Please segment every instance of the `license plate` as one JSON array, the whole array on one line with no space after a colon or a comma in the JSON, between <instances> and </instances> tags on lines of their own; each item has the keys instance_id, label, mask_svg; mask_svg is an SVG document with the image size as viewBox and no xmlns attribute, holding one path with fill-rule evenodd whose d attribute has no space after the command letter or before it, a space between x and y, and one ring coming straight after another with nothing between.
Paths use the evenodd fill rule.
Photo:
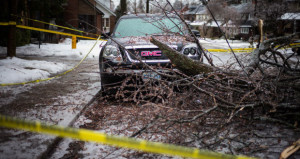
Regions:
<instances>
[{"instance_id":1,"label":"license plate","mask_svg":"<svg viewBox=\"0 0 300 159\"><path fill-rule=\"evenodd\" d=\"M161 76L155 72L144 72L142 75L143 80L148 80L153 79L160 80L161 78Z\"/></svg>"}]
</instances>

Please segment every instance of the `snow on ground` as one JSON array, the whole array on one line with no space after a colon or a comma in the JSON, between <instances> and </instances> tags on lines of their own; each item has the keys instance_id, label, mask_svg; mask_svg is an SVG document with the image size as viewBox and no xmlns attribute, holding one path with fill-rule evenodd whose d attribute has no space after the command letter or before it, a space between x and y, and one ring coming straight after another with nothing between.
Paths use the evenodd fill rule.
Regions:
<instances>
[{"instance_id":1,"label":"snow on ground","mask_svg":"<svg viewBox=\"0 0 300 159\"><path fill-rule=\"evenodd\" d=\"M214 49L229 49L229 47L226 41L227 40L221 39L211 39L205 38L207 39L201 39L199 40L200 44L204 44L202 45L208 44L212 44ZM249 42L247 42L239 40L228 40L229 43L232 48L248 48L252 47ZM252 44L255 46L256 46L256 43ZM212 48L208 48L206 49L210 49Z\"/></svg>"},{"instance_id":2,"label":"snow on ground","mask_svg":"<svg viewBox=\"0 0 300 159\"><path fill-rule=\"evenodd\" d=\"M99 41L88 57L91 58L88 62L85 62L75 70L57 80L33 84L2 87L0 85L0 109L7 110L7 115L9 115L29 120L35 120L63 126L67 126L85 105L91 100L101 87L100 86L99 74L91 72L98 68L97 58L100 52ZM68 39L61 44L43 44L40 49L38 45L31 44L17 48L17 57L12 58L0 59L0 83L24 82L42 78L46 78L74 67L89 51L97 40L82 40L77 43L77 49L71 49L71 40ZM0 150L1 153L0 158L37 158L53 142L54 136L31 133L17 130L4 129L0 132L8 137L2 135L2 139L7 137L7 141L1 143ZM0 46L0 57L6 56L6 48ZM1 112L5 115L6 111Z\"/></svg>"},{"instance_id":3,"label":"snow on ground","mask_svg":"<svg viewBox=\"0 0 300 159\"><path fill-rule=\"evenodd\" d=\"M24 60L19 58L13 57L15 58L9 58L2 60L0 60L0 83L16 83L28 81L32 81L38 79L44 79L48 77L52 74L54 74L65 70L69 68L66 64L56 63L44 61L30 60Z\"/></svg>"},{"instance_id":4,"label":"snow on ground","mask_svg":"<svg viewBox=\"0 0 300 159\"><path fill-rule=\"evenodd\" d=\"M236 60L231 52L208 52L208 54L207 55L212 58L214 65L220 67L224 67L229 65L233 63L235 63L231 68L239 69L241 67L237 66ZM204 41L204 39L200 39L199 41L200 43L204 48L205 49L229 49L229 47L227 43L224 39L216 39L214 40L206 38ZM247 48L251 47L249 42L242 41L238 40L230 40L229 42L230 46L234 49L241 48ZM250 55L249 53L236 53L237 57L240 59ZM204 59L204 63L209 64L205 57Z\"/></svg>"},{"instance_id":5,"label":"snow on ground","mask_svg":"<svg viewBox=\"0 0 300 159\"><path fill-rule=\"evenodd\" d=\"M0 60L0 84L10 83L14 83L25 82L40 79L44 79L50 77L51 75L59 73L71 68L75 66L69 66L65 64L43 61L31 60L27 60L14 57ZM62 56L76 59L80 59L84 57L90 50L96 41L94 40L80 40L77 44L77 49L72 49L71 46L72 41L69 38L58 44L52 44L46 43L39 46L35 44L31 44L19 47L17 47L17 56L45 56L58 57ZM228 46L225 40L200 39L200 43L204 45L206 49L215 48L228 49ZM228 53L212 53L211 55L213 59L217 66L225 64L230 60L232 60L232 55ZM94 48L88 56L88 58L98 58L101 47L105 44L105 41L99 41ZM236 41L230 41L230 45L234 48L247 48L251 45L247 42L235 40ZM6 47L0 47L0 55L6 55Z\"/></svg>"},{"instance_id":6,"label":"snow on ground","mask_svg":"<svg viewBox=\"0 0 300 159\"><path fill-rule=\"evenodd\" d=\"M0 84L15 83L31 81L39 79L44 79L50 77L51 75L59 73L71 68L75 66L68 66L64 64L44 61L32 60L27 60L14 57L15 58L8 58L0 60ZM57 44L48 44L50 43L42 44L39 49L39 46L35 44L31 44L19 47L18 46L16 51L18 56L63 56L72 58L79 59L83 58L90 50L93 46L97 40L80 40L77 44L77 49L71 49L71 39L65 39L65 41L61 43ZM88 56L88 58L94 58L99 56L100 50L100 46L105 44L105 41L99 41ZM1 54L5 55L7 51L5 47L0 47L0 56Z\"/></svg>"}]
</instances>

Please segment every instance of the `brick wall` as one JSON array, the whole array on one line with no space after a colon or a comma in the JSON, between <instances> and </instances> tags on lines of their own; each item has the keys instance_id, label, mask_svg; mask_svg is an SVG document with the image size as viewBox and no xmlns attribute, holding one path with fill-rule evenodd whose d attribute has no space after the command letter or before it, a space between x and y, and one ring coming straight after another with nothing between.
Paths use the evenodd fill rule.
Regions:
<instances>
[{"instance_id":1,"label":"brick wall","mask_svg":"<svg viewBox=\"0 0 300 159\"><path fill-rule=\"evenodd\" d=\"M96 8L90 5L86 2L83 1L85 0L79 0L78 3L79 1L78 6L79 6L78 9L78 14L83 15L96 15ZM92 2L91 4L93 4Z\"/></svg>"},{"instance_id":2,"label":"brick wall","mask_svg":"<svg viewBox=\"0 0 300 159\"><path fill-rule=\"evenodd\" d=\"M78 1L80 0L68 0L68 4L65 9L65 11L64 18L66 23L72 25L74 27L78 28Z\"/></svg>"},{"instance_id":3,"label":"brick wall","mask_svg":"<svg viewBox=\"0 0 300 159\"><path fill-rule=\"evenodd\" d=\"M68 0L68 4L66 7L64 17L66 22L76 28L80 27L78 25L79 22L78 17L79 19L78 15L94 15L95 19L94 21L95 23L91 25L95 25L97 34L101 34L103 26L102 21L103 21L101 13L97 12L96 8L92 6L95 6L95 1L93 0ZM116 17L112 16L110 18L110 32L112 32L115 26L116 21Z\"/></svg>"},{"instance_id":4,"label":"brick wall","mask_svg":"<svg viewBox=\"0 0 300 159\"><path fill-rule=\"evenodd\" d=\"M97 15L96 19L97 17L96 21L97 33L99 36L102 32L102 15L98 14Z\"/></svg>"},{"instance_id":5,"label":"brick wall","mask_svg":"<svg viewBox=\"0 0 300 159\"><path fill-rule=\"evenodd\" d=\"M116 17L114 16L110 16L110 32L112 33L114 29L116 22Z\"/></svg>"}]
</instances>

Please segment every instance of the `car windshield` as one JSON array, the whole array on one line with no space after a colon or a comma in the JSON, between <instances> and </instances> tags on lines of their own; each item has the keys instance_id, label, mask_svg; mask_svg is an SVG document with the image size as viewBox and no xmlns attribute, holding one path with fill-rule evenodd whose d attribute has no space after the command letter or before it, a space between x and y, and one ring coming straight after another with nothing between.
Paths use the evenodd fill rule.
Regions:
<instances>
[{"instance_id":1,"label":"car windshield","mask_svg":"<svg viewBox=\"0 0 300 159\"><path fill-rule=\"evenodd\" d=\"M133 36L141 36L154 35L159 35L173 33L180 33L183 26L178 18L171 18L171 19L159 17L155 18L151 17L137 17L135 18L129 18L121 19L116 27L114 34L114 37L118 38L122 37Z\"/></svg>"}]
</instances>

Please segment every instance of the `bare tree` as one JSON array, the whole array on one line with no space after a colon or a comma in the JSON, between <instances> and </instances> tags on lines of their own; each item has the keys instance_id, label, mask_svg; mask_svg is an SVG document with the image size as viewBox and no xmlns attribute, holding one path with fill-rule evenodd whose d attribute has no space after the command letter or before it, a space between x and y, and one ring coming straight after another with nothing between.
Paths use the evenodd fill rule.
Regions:
<instances>
[{"instance_id":1,"label":"bare tree","mask_svg":"<svg viewBox=\"0 0 300 159\"><path fill-rule=\"evenodd\" d=\"M283 29L285 24L280 24L279 20L282 15L287 12L288 12L288 3L285 1L281 0L271 1L273 2L268 1L264 1L258 0L255 4L255 16L259 19L260 19L264 20L265 26L264 28L267 33L275 33L275 35L283 35ZM278 26L279 27L274 27L274 26Z\"/></svg>"},{"instance_id":2,"label":"bare tree","mask_svg":"<svg viewBox=\"0 0 300 159\"><path fill-rule=\"evenodd\" d=\"M146 3L142 0L139 0L138 7L138 12L141 13L145 13L145 7L144 3Z\"/></svg>"},{"instance_id":3,"label":"bare tree","mask_svg":"<svg viewBox=\"0 0 300 159\"><path fill-rule=\"evenodd\" d=\"M125 0L120 0L120 4L121 12L120 10L121 14L122 15L123 15L127 13L127 1Z\"/></svg>"},{"instance_id":4,"label":"bare tree","mask_svg":"<svg viewBox=\"0 0 300 159\"><path fill-rule=\"evenodd\" d=\"M14 57L12 56L16 56L16 25L10 25L9 28L8 36L7 47L7 56ZM11 0L13 1L9 1L9 5L10 21L16 22L14 21L16 21L16 17L13 15L17 15L17 5L18 1L16 0Z\"/></svg>"},{"instance_id":5,"label":"bare tree","mask_svg":"<svg viewBox=\"0 0 300 159\"><path fill-rule=\"evenodd\" d=\"M208 4L209 8L214 11L214 14L217 20L218 18L218 20L221 19L221 20L225 18L223 17L227 15L224 13L226 13L228 9L227 2L222 0L211 0Z\"/></svg>"},{"instance_id":6,"label":"bare tree","mask_svg":"<svg viewBox=\"0 0 300 159\"><path fill-rule=\"evenodd\" d=\"M137 0L134 0L132 3L132 5L133 9L132 9L134 14L137 14L138 12L137 4Z\"/></svg>"},{"instance_id":7,"label":"bare tree","mask_svg":"<svg viewBox=\"0 0 300 159\"><path fill-rule=\"evenodd\" d=\"M180 11L184 6L183 2L179 0L175 0L177 1L174 1L173 6L174 7L176 11Z\"/></svg>"}]
</instances>

